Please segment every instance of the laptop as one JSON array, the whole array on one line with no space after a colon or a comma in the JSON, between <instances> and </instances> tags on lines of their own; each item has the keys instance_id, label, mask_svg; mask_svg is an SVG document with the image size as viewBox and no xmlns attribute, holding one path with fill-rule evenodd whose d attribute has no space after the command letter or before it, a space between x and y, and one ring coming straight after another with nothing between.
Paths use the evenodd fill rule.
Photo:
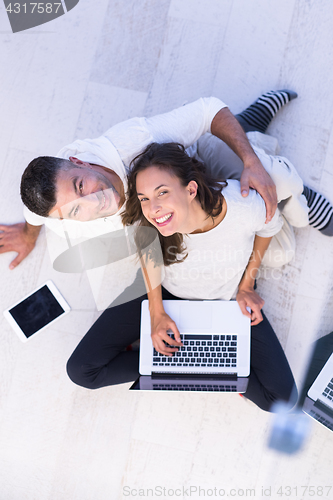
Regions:
<instances>
[{"instance_id":1,"label":"laptop","mask_svg":"<svg viewBox=\"0 0 333 500\"><path fill-rule=\"evenodd\" d=\"M330 430L333 430L333 352L308 391L307 395L302 408L304 412L317 421L322 424Z\"/></svg>"},{"instance_id":2,"label":"laptop","mask_svg":"<svg viewBox=\"0 0 333 500\"><path fill-rule=\"evenodd\" d=\"M183 345L171 358L158 353L152 345L150 319L147 299L142 304L141 320L139 378L130 389L134 390L165 391L222 392L246 392L250 370L250 319L243 315L236 301L213 301L169 300L163 301L165 311L175 322L179 330ZM174 337L170 330L170 337Z\"/></svg>"}]
</instances>

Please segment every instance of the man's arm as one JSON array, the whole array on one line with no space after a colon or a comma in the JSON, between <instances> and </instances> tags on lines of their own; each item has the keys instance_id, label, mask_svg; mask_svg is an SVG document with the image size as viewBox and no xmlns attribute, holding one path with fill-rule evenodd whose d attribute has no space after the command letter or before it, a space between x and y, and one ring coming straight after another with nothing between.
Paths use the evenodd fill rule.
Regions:
<instances>
[{"instance_id":1,"label":"man's arm","mask_svg":"<svg viewBox=\"0 0 333 500\"><path fill-rule=\"evenodd\" d=\"M187 148L196 142L204 134L211 131L211 125L214 118L220 110L226 108L226 104L218 98L212 97L205 97L175 109L169 112L144 119L144 124L149 132L151 141L159 143L174 142L180 143Z\"/></svg>"},{"instance_id":2,"label":"man's arm","mask_svg":"<svg viewBox=\"0 0 333 500\"><path fill-rule=\"evenodd\" d=\"M211 125L211 133L223 141L237 154L244 164L244 169L240 180L241 184L241 192L243 196L247 196L249 192L250 187L254 189L261 195L265 202L266 208L266 223L270 221L274 215L277 205L277 197L275 185L274 183L263 167L260 161L254 152L250 144L244 131L241 126L228 108L222 108L215 116Z\"/></svg>"},{"instance_id":3,"label":"man's arm","mask_svg":"<svg viewBox=\"0 0 333 500\"><path fill-rule=\"evenodd\" d=\"M42 226L33 226L27 222L10 225L0 225L0 253L6 253L4 252L14 251L18 253L15 259L10 264L9 268L13 269L32 251L34 247Z\"/></svg>"}]
</instances>

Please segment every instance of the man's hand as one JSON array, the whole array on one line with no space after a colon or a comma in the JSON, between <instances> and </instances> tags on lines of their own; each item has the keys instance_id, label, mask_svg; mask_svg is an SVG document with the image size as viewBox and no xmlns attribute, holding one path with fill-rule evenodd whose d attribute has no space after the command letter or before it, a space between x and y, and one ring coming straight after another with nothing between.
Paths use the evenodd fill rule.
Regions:
<instances>
[{"instance_id":1,"label":"man's hand","mask_svg":"<svg viewBox=\"0 0 333 500\"><path fill-rule=\"evenodd\" d=\"M261 312L261 310L264 305L264 300L251 288L241 288L237 294L236 299L243 314L251 319L251 324L252 326L256 325L262 321L263 319ZM247 307L251 309L251 314L247 309Z\"/></svg>"},{"instance_id":2,"label":"man's hand","mask_svg":"<svg viewBox=\"0 0 333 500\"><path fill-rule=\"evenodd\" d=\"M19 224L7 225L0 225L0 253L6 253L4 252L14 251L18 253L15 259L11 263L9 267L10 269L14 269L34 248L41 226L32 226L27 223L17 223Z\"/></svg>"},{"instance_id":3,"label":"man's hand","mask_svg":"<svg viewBox=\"0 0 333 500\"><path fill-rule=\"evenodd\" d=\"M243 196L247 196L249 192L250 187L258 191L264 200L266 205L266 223L270 221L273 217L277 206L277 197L275 185L270 177L267 173L253 150L243 129L237 120L227 108L222 108L215 116L211 124L211 133L219 138L223 141L237 154L244 164L244 169L240 179L241 183L241 189Z\"/></svg>"},{"instance_id":4,"label":"man's hand","mask_svg":"<svg viewBox=\"0 0 333 500\"><path fill-rule=\"evenodd\" d=\"M183 345L180 340L180 334L175 322L164 312L154 315L151 319L151 335L153 344L155 349L162 354L168 356L172 356L174 352L178 352L178 348L173 348L167 347L163 341L170 345L173 345L179 347ZM168 330L172 330L173 333L176 340L174 340L169 336L167 332Z\"/></svg>"},{"instance_id":5,"label":"man's hand","mask_svg":"<svg viewBox=\"0 0 333 500\"><path fill-rule=\"evenodd\" d=\"M258 159L255 154L247 164L244 163L244 169L242 173L240 181L241 185L241 193L245 198L249 193L249 187L254 189L263 197L266 207L266 223L268 223L273 217L277 208L277 197L276 188L274 183L269 175L263 167L259 159Z\"/></svg>"}]
</instances>

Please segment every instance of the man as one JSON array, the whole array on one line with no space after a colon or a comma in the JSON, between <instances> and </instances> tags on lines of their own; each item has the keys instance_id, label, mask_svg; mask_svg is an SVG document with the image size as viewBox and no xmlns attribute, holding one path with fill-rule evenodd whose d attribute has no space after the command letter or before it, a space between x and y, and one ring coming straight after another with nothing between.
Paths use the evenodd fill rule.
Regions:
<instances>
[{"instance_id":1,"label":"man","mask_svg":"<svg viewBox=\"0 0 333 500\"><path fill-rule=\"evenodd\" d=\"M93 215L102 226L105 218L109 219L111 228L119 228L119 217L115 216L123 203L126 186L126 171L132 159L138 154L151 142L181 142L188 148L202 135L210 131L229 145L242 160L244 164L244 170L242 178L242 189L246 196L250 186L256 188L266 201L268 221L273 216L276 208L276 194L274 184L266 173L252 149L242 128L223 102L215 98L205 98L168 113L148 119L136 118L121 123L111 128L101 137L95 140L76 141L71 145L62 149L57 155L66 161L50 158L40 158L32 161L23 176L22 185L22 200L29 209L23 210L27 222L8 226L0 226L1 233L0 238L0 252L15 251L19 253L9 267L15 268L33 249L43 223L55 226L48 216L52 210L54 217L62 217L75 220L75 211L60 214L55 212L64 204L69 204L86 196L84 203L98 203L102 195L103 188L108 189L109 201L112 205L109 211L101 211ZM81 177L78 185L73 185L73 177ZM87 186L80 185L82 178L87 182Z\"/></svg>"},{"instance_id":2,"label":"man","mask_svg":"<svg viewBox=\"0 0 333 500\"><path fill-rule=\"evenodd\" d=\"M33 249L42 225L45 224L56 231L58 219L69 219L70 234L82 233L83 227L82 220L90 235L103 233L122 228L119 213L125 201L126 183L126 172L132 160L151 142L179 142L189 149L200 137L209 132L226 143L236 153L243 163L243 171L240 179L242 195L247 197L250 187L256 189L265 200L267 212L267 222L273 217L277 204L277 197L274 184L251 147L243 129L250 130L266 129L270 121L281 107L298 95L289 91L277 91L265 94L236 118L231 113L223 102L216 98L203 98L170 112L147 119L143 118L134 118L121 123L108 130L103 136L93 140L78 140L60 151L57 158L49 157L40 157L32 161L23 174L21 186L21 196L26 207L24 211L26 222L9 226L0 225L0 253L15 251L19 254L10 264L11 269L17 266ZM329 203L325 213L325 224L332 219L330 211L332 207Z\"/></svg>"}]
</instances>

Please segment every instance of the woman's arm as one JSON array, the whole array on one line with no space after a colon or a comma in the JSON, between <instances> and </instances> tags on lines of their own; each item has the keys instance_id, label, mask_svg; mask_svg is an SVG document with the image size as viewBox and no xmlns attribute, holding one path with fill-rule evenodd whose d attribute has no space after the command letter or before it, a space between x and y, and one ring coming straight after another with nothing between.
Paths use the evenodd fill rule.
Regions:
<instances>
[{"instance_id":1,"label":"woman's arm","mask_svg":"<svg viewBox=\"0 0 333 500\"><path fill-rule=\"evenodd\" d=\"M176 324L164 310L162 299L161 274L160 266L156 266L152 263L148 264L141 257L140 261L146 286L149 303L149 307L151 322L151 335L154 348L163 355L170 356L177 351L179 346L182 346L179 331ZM172 331L176 340L173 340L167 333L168 329ZM166 347L164 341L171 345L175 345L175 348Z\"/></svg>"},{"instance_id":2,"label":"woman's arm","mask_svg":"<svg viewBox=\"0 0 333 500\"><path fill-rule=\"evenodd\" d=\"M237 301L243 314L250 318L251 318L251 325L255 325L259 323L263 320L261 310L264 304L264 301L254 290L255 279L262 260L272 238L264 238L256 235L255 237L253 249L249 262L245 270L242 278L239 284L238 291L236 298ZM247 307L251 309L251 313L248 312Z\"/></svg>"},{"instance_id":3,"label":"woman's arm","mask_svg":"<svg viewBox=\"0 0 333 500\"><path fill-rule=\"evenodd\" d=\"M172 356L173 353L178 351L178 347L182 345L180 338L180 334L176 324L165 311L163 305L162 299L161 284L156 288L148 293L149 307L151 322L151 334L153 345L158 352L167 356ZM174 334L176 340L174 340L166 333L170 329ZM174 345L174 348L166 347L163 341L164 340L170 345Z\"/></svg>"}]
</instances>

